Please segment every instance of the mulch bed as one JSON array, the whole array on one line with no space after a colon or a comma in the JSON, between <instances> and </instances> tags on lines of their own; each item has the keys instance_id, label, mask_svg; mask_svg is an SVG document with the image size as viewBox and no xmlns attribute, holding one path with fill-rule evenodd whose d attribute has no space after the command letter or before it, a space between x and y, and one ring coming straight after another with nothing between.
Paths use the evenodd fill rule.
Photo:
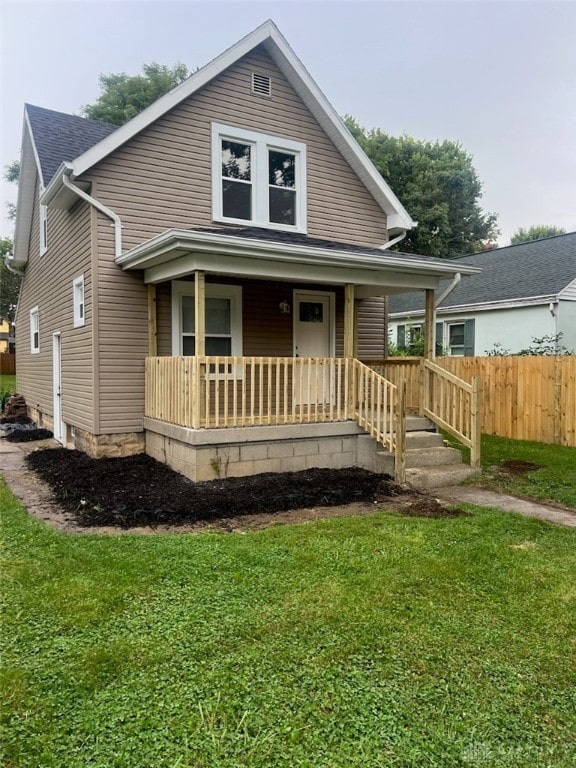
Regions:
<instances>
[{"instance_id":1,"label":"mulch bed","mask_svg":"<svg viewBox=\"0 0 576 768\"><path fill-rule=\"evenodd\" d=\"M36 450L27 457L28 464L51 488L61 506L73 514L81 526L118 526L126 528L146 525L177 524L225 519L256 513L275 513L304 508L337 506L358 502L374 502L404 493L389 476L376 474L357 468L336 470L316 469L278 474L272 473L195 483L146 455L95 460L80 452L58 449Z\"/></svg>"},{"instance_id":2,"label":"mulch bed","mask_svg":"<svg viewBox=\"0 0 576 768\"><path fill-rule=\"evenodd\" d=\"M38 428L40 429L18 430L19 429L14 430L3 438L8 442L29 442L48 439L53 437L53 433L49 430Z\"/></svg>"},{"instance_id":3,"label":"mulch bed","mask_svg":"<svg viewBox=\"0 0 576 768\"><path fill-rule=\"evenodd\" d=\"M514 475L523 475L529 472L537 470L541 468L541 466L533 462L523 460L511 459L507 459L499 465L498 470L502 473Z\"/></svg>"},{"instance_id":4,"label":"mulch bed","mask_svg":"<svg viewBox=\"0 0 576 768\"><path fill-rule=\"evenodd\" d=\"M402 507L399 511L400 515L407 516L433 518L435 519L468 516L472 516L470 513L456 506L446 506L439 503L436 499L430 498L422 498Z\"/></svg>"}]
</instances>

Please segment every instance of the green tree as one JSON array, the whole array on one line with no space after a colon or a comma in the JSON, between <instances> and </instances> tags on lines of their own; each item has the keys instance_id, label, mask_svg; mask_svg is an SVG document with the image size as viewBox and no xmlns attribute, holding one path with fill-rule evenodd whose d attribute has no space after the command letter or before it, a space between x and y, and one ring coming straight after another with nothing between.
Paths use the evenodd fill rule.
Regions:
<instances>
[{"instance_id":1,"label":"green tree","mask_svg":"<svg viewBox=\"0 0 576 768\"><path fill-rule=\"evenodd\" d=\"M366 130L353 118L347 115L345 122L348 128L412 217L418 224L396 248L400 250L441 258L449 258L481 250L486 242L498 233L496 215L484 213L480 205L482 187L472 162L472 158L457 141L434 142L418 140L408 136L392 137L378 129Z\"/></svg>"},{"instance_id":2,"label":"green tree","mask_svg":"<svg viewBox=\"0 0 576 768\"><path fill-rule=\"evenodd\" d=\"M3 175L5 180L11 183L18 184L20 173L20 160L15 160L5 166ZM7 214L7 219L11 221L15 220L16 214L16 207L14 203L6 202Z\"/></svg>"},{"instance_id":3,"label":"green tree","mask_svg":"<svg viewBox=\"0 0 576 768\"><path fill-rule=\"evenodd\" d=\"M153 63L143 65L141 75L130 76L125 73L111 74L103 74L99 75L100 95L94 104L83 106L81 111L84 117L119 126L125 123L170 90L185 80L191 74L183 63L177 63L172 67Z\"/></svg>"},{"instance_id":4,"label":"green tree","mask_svg":"<svg viewBox=\"0 0 576 768\"><path fill-rule=\"evenodd\" d=\"M566 229L552 225L534 225L527 229L519 228L511 238L511 245L514 245L537 240L558 235L566 234Z\"/></svg>"},{"instance_id":5,"label":"green tree","mask_svg":"<svg viewBox=\"0 0 576 768\"><path fill-rule=\"evenodd\" d=\"M13 246L13 241L9 238L0 238L0 283L1 287L0 296L0 316L5 317L12 322L14 321L20 286L21 278L18 274L10 271L6 265L6 256L12 252Z\"/></svg>"}]
</instances>

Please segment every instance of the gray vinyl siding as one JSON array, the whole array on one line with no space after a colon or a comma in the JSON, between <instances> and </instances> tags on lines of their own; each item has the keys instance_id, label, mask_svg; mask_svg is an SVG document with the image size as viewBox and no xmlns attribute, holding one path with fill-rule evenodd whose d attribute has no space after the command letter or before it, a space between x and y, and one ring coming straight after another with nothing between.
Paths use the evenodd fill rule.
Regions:
<instances>
[{"instance_id":1,"label":"gray vinyl siding","mask_svg":"<svg viewBox=\"0 0 576 768\"><path fill-rule=\"evenodd\" d=\"M376 246L386 241L386 216L263 49L256 50L121 147L86 175L92 182L92 194L121 217L124 252L169 228L213 226L211 176L211 123L217 122L249 129L307 144L307 232L312 236ZM113 228L107 217L97 214L99 293L99 325L97 341L99 416L99 433L129 432L141 430L144 404L144 360L148 351L147 296L141 273L124 272L114 264ZM292 355L292 325L277 313L276 306L285 296L287 284L277 287L278 299L270 316L258 307L258 286L246 284L244 300L244 355ZM170 317L170 288L157 291L158 354L171 354ZM270 100L250 94L251 73L255 70L272 78L273 96ZM336 351L342 354L342 292L338 290ZM252 306L255 322L247 308Z\"/></svg>"},{"instance_id":2,"label":"gray vinyl siding","mask_svg":"<svg viewBox=\"0 0 576 768\"><path fill-rule=\"evenodd\" d=\"M306 143L307 149L307 213L308 235L378 247L386 240L386 216L263 49L257 49L169 112L113 153L90 172L89 177L97 180L100 199L122 217L124 248L129 249L169 228L187 228L212 225L211 156L211 123L219 122ZM250 94L250 78L253 71L268 75L272 78L273 97L269 99Z\"/></svg>"},{"instance_id":3,"label":"gray vinyl siding","mask_svg":"<svg viewBox=\"0 0 576 768\"><path fill-rule=\"evenodd\" d=\"M384 359L387 351L386 308L386 297L375 297L357 301L356 308L357 336L357 357L361 360Z\"/></svg>"},{"instance_id":4,"label":"gray vinyl siding","mask_svg":"<svg viewBox=\"0 0 576 768\"><path fill-rule=\"evenodd\" d=\"M29 258L22 284L16 322L17 386L29 405L49 415L53 416L53 387L52 336L56 331L61 333L62 409L64 422L94 432L94 375L92 333L93 311L93 284L91 264L91 215L88 205L81 202L68 211L50 210L48 216L48 250L41 257L39 251L39 211L37 182L29 251ZM85 325L74 329L73 316L73 280L84 274L85 308ZM40 353L30 354L30 310L36 305L39 309Z\"/></svg>"},{"instance_id":5,"label":"gray vinyl siding","mask_svg":"<svg viewBox=\"0 0 576 768\"><path fill-rule=\"evenodd\" d=\"M148 353L148 325L147 290L140 272L122 272L114 262L114 235L110 220L102 215L97 214L99 294L99 318L97 342L98 354L97 376L99 384L99 425L98 432L102 434L141 431L144 408L144 360ZM97 198L98 194L93 188L93 192Z\"/></svg>"}]
</instances>

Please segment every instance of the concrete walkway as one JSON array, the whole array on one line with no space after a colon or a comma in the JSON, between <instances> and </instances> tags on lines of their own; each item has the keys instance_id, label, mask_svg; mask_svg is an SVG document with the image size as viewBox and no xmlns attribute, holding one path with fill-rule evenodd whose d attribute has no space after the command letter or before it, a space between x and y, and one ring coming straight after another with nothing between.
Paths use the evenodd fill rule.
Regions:
<instances>
[{"instance_id":1,"label":"concrete walkway","mask_svg":"<svg viewBox=\"0 0 576 768\"><path fill-rule=\"evenodd\" d=\"M468 503L513 512L569 527L576 527L576 510L570 510L526 500L513 496L471 486L451 486L430 490L429 494L443 501ZM24 455L40 447L60 447L55 440L18 444L0 440L0 471L11 489L30 511L42 517L39 513L43 505L53 504L49 490L33 472L27 469Z\"/></svg>"},{"instance_id":2,"label":"concrete walkway","mask_svg":"<svg viewBox=\"0 0 576 768\"><path fill-rule=\"evenodd\" d=\"M506 494L471 486L451 486L430 490L436 497L445 501L457 501L513 512L570 527L576 527L576 510L573 511L527 500Z\"/></svg>"}]
</instances>

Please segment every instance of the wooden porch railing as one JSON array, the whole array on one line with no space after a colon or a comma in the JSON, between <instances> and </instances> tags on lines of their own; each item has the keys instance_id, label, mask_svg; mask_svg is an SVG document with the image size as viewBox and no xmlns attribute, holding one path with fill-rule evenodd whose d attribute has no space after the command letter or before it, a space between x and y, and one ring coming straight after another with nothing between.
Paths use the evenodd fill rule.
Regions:
<instances>
[{"instance_id":1,"label":"wooden porch railing","mask_svg":"<svg viewBox=\"0 0 576 768\"><path fill-rule=\"evenodd\" d=\"M194 429L313 423L354 420L395 456L397 482L404 482L405 452L405 388L399 388L357 360L349 358L220 357L149 357L146 361L146 396L145 413L147 417Z\"/></svg>"},{"instance_id":2,"label":"wooden porch railing","mask_svg":"<svg viewBox=\"0 0 576 768\"><path fill-rule=\"evenodd\" d=\"M481 377L474 377L471 383L466 382L429 360L422 360L423 382L422 404L421 413L429 418L452 435L471 450L471 466L476 467L480 465L481 419Z\"/></svg>"}]
</instances>

